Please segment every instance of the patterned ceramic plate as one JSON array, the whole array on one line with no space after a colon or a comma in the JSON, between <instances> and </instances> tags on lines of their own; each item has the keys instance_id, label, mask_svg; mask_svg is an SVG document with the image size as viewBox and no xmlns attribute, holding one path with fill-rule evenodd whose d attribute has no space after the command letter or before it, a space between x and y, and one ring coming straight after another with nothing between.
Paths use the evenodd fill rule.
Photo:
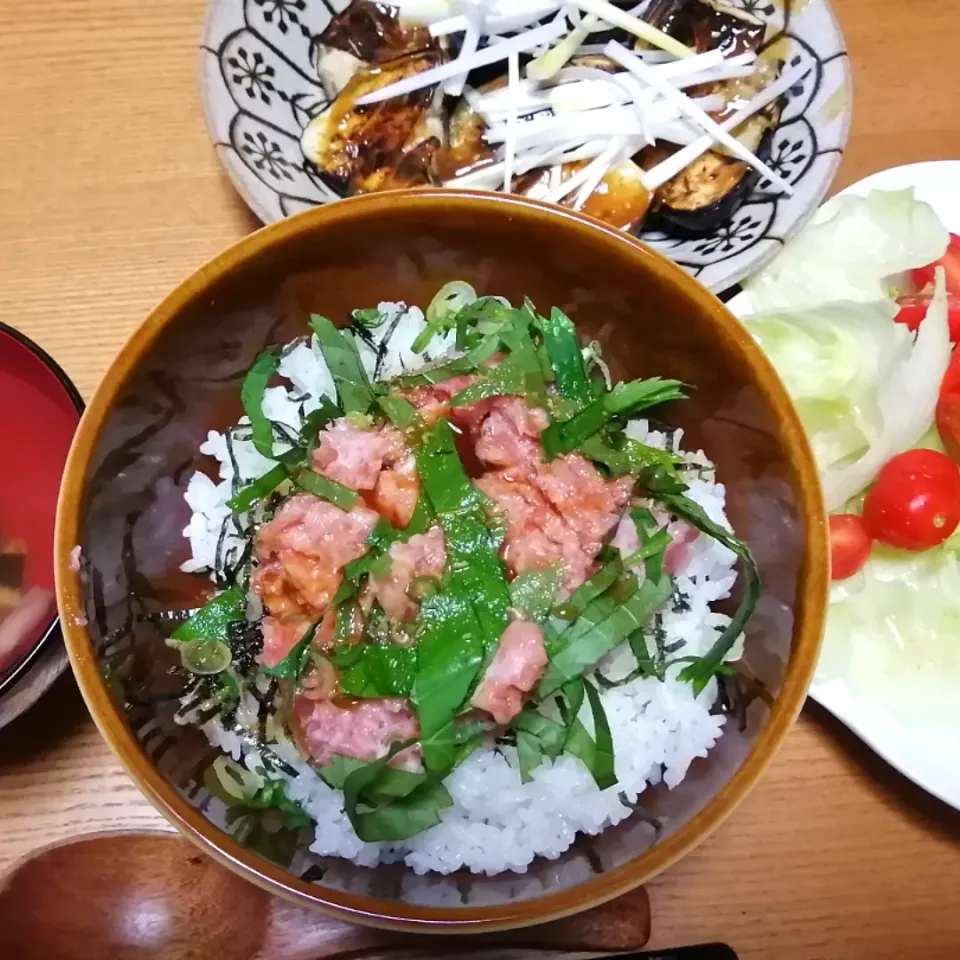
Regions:
<instances>
[{"instance_id":1,"label":"patterned ceramic plate","mask_svg":"<svg viewBox=\"0 0 960 960\"><path fill-rule=\"evenodd\" d=\"M268 223L339 198L317 176L301 150L300 137L305 125L328 105L311 56L315 40L350 0L212 0L202 45L202 88L208 127L218 153L238 191L259 218ZM850 79L844 41L827 0L724 0L729 5L761 18L768 24L765 48L791 66L809 62L813 67L791 91L772 145L769 165L796 187L793 197L772 194L761 182L727 224L707 236L682 240L647 230L640 235L716 291L725 290L761 266L812 214L825 195L840 162L850 123Z\"/></svg>"}]
</instances>

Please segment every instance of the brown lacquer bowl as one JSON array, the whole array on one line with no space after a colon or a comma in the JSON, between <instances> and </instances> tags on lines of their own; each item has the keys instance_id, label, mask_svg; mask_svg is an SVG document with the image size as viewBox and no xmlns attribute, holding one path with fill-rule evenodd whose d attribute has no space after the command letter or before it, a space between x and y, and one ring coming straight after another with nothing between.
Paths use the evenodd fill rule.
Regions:
<instances>
[{"instance_id":1,"label":"brown lacquer bowl","mask_svg":"<svg viewBox=\"0 0 960 960\"><path fill-rule=\"evenodd\" d=\"M579 215L507 196L424 190L359 198L311 211L260 231L220 255L180 286L152 313L120 353L88 407L73 447L61 496L57 536L59 604L69 653L86 701L104 736L144 792L177 827L210 854L267 890L354 920L409 929L468 932L528 925L585 909L643 883L698 844L728 816L770 762L801 708L818 652L828 581L826 527L814 464L795 412L771 366L725 306L676 266L632 238ZM286 342L303 333L310 311L345 319L351 309L385 300L426 304L444 281L465 279L480 292L564 308L587 336L601 340L616 379L661 374L695 386L691 400L673 406L674 422L717 463L735 531L754 548L766 588L747 639L746 669L769 692L732 715L709 759L697 761L679 788L645 792L642 811L596 838L581 838L558 861L537 860L524 875L479 876L459 874L419 884L406 866L357 867L343 860L312 861L301 838L254 831L256 852L225 833L221 810L203 787L201 775L213 755L200 733L171 723L180 685L155 615L197 603L204 582L178 571L188 552L181 533L189 517L183 494L189 475L206 460L196 452L210 429L221 430L238 419L240 380L264 344ZM84 559L79 575L69 554L78 543Z\"/></svg>"}]
</instances>

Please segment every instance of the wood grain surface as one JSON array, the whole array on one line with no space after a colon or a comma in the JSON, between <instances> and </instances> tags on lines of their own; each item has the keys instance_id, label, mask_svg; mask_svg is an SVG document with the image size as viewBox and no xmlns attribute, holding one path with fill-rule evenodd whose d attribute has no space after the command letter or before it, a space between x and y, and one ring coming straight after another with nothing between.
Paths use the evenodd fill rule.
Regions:
<instances>
[{"instance_id":1,"label":"wood grain surface","mask_svg":"<svg viewBox=\"0 0 960 960\"><path fill-rule=\"evenodd\" d=\"M207 140L197 93L197 42L204 11L203 0L52 0L30 4L4 0L0 9L0 318L34 337L62 363L84 393L89 394L122 341L169 289L210 256L257 226L221 173ZM859 960L949 958L960 954L960 815L935 802L889 769L825 713L811 704L762 783L713 838L651 886L655 946L723 939L747 960ZM855 88L855 125L837 187L878 169L912 161L960 157L960 73L955 66L960 9L954 0L835 0L852 56ZM164 822L121 771L95 731L69 676L34 708L0 734L0 870L31 849L58 838L115 827L162 827Z\"/></svg>"}]
</instances>

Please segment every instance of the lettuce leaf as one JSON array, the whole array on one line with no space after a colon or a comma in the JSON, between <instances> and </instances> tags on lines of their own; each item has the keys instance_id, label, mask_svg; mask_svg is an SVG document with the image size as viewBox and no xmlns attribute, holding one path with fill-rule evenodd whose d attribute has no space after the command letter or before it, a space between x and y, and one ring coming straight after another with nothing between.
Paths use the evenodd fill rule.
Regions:
<instances>
[{"instance_id":1,"label":"lettuce leaf","mask_svg":"<svg viewBox=\"0 0 960 960\"><path fill-rule=\"evenodd\" d=\"M935 262L945 253L949 240L949 233L930 206L916 199L912 189L897 191L873 191L864 197L839 195L822 206L809 225L798 234L771 263L744 285L754 311L795 310L841 301L871 303L888 299L888 279L907 270Z\"/></svg>"},{"instance_id":2,"label":"lettuce leaf","mask_svg":"<svg viewBox=\"0 0 960 960\"><path fill-rule=\"evenodd\" d=\"M828 510L835 511L870 484L885 461L914 445L932 423L940 384L951 355L944 282L940 276L931 307L916 336L894 321L898 308L889 288L895 274L936 261L944 252L949 235L931 208L908 191L874 192L864 197L839 197L824 206L812 223L766 268L746 285L747 301L754 311L741 318L782 377L808 434L820 471Z\"/></svg>"},{"instance_id":3,"label":"lettuce leaf","mask_svg":"<svg viewBox=\"0 0 960 960\"><path fill-rule=\"evenodd\" d=\"M914 340L905 344L880 373L877 385L877 403L881 419L881 431L863 456L850 463L834 466L823 472L822 480L827 510L835 511L871 483L882 466L895 455L911 448L921 439L933 420L942 381L950 361L951 353L944 270L938 268L934 298Z\"/></svg>"},{"instance_id":4,"label":"lettuce leaf","mask_svg":"<svg viewBox=\"0 0 960 960\"><path fill-rule=\"evenodd\" d=\"M933 724L949 721L951 730L960 722L960 702L955 695L960 666L960 532L937 548L913 554L876 545L864 569L852 578L833 584L817 683L841 679L854 696L879 704L905 722Z\"/></svg>"}]
</instances>

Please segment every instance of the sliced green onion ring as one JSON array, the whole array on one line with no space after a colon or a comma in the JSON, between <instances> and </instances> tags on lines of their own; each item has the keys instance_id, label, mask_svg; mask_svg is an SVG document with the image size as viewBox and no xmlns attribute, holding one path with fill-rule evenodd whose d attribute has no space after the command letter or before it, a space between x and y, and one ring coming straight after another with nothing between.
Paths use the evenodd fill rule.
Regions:
<instances>
[{"instance_id":1,"label":"sliced green onion ring","mask_svg":"<svg viewBox=\"0 0 960 960\"><path fill-rule=\"evenodd\" d=\"M426 326L415 339L412 345L413 352L422 353L436 335L445 329L444 325L447 318L458 314L463 308L477 300L477 294L472 286L463 281L451 281L443 286L434 297L425 312Z\"/></svg>"},{"instance_id":2,"label":"sliced green onion ring","mask_svg":"<svg viewBox=\"0 0 960 960\"><path fill-rule=\"evenodd\" d=\"M439 321L451 313L457 312L465 306L477 300L477 293L471 285L463 281L453 281L444 285L433 298L426 311L425 316L429 324Z\"/></svg>"},{"instance_id":3,"label":"sliced green onion ring","mask_svg":"<svg viewBox=\"0 0 960 960\"><path fill-rule=\"evenodd\" d=\"M256 774L225 756L220 756L215 759L212 765L212 769L224 793L236 801L244 802L250 800L263 785L263 779Z\"/></svg>"},{"instance_id":4,"label":"sliced green onion ring","mask_svg":"<svg viewBox=\"0 0 960 960\"><path fill-rule=\"evenodd\" d=\"M230 647L221 641L213 638L201 638L180 644L181 659L184 667L192 673L199 675L214 675L220 673L230 666L232 658Z\"/></svg>"}]
</instances>

